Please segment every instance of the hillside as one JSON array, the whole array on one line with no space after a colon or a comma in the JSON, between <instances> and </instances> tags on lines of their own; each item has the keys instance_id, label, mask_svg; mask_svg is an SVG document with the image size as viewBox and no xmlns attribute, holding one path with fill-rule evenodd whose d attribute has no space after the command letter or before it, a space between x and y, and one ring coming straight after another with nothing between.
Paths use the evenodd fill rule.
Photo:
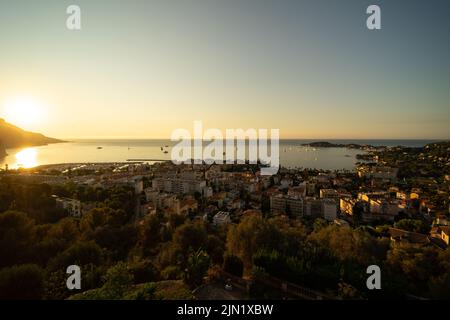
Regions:
<instances>
[{"instance_id":1,"label":"hillside","mask_svg":"<svg viewBox=\"0 0 450 320\"><path fill-rule=\"evenodd\" d=\"M6 122L4 119L0 119L0 156L5 156L6 154L5 149L10 148L17 148L30 146L34 146L45 145L51 143L56 143L64 141L44 136L39 133L29 132L15 126Z\"/></svg>"},{"instance_id":2,"label":"hillside","mask_svg":"<svg viewBox=\"0 0 450 320\"><path fill-rule=\"evenodd\" d=\"M5 157L7 154L5 149L3 145L0 143L0 158Z\"/></svg>"},{"instance_id":3,"label":"hillside","mask_svg":"<svg viewBox=\"0 0 450 320\"><path fill-rule=\"evenodd\" d=\"M194 298L189 288L181 280L165 280L167 281L151 282L121 288L121 290L112 291L106 286L97 289L93 289L80 293L68 297L68 300L111 300L115 299L132 300L190 300Z\"/></svg>"}]
</instances>

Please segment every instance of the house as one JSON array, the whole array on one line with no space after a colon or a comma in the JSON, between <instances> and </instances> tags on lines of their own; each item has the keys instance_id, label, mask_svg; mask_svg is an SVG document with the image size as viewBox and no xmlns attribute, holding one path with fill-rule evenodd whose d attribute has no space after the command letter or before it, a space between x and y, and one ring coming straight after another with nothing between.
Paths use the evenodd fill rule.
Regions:
<instances>
[{"instance_id":1,"label":"house","mask_svg":"<svg viewBox=\"0 0 450 320\"><path fill-rule=\"evenodd\" d=\"M81 202L80 200L61 197L59 197L55 195L51 196L54 198L58 207L66 211L70 216L75 217L81 217L82 213L81 207Z\"/></svg>"},{"instance_id":2,"label":"house","mask_svg":"<svg viewBox=\"0 0 450 320\"><path fill-rule=\"evenodd\" d=\"M441 215L437 217L436 218L433 222L433 225L450 226L450 219L443 215Z\"/></svg>"},{"instance_id":3,"label":"house","mask_svg":"<svg viewBox=\"0 0 450 320\"><path fill-rule=\"evenodd\" d=\"M341 214L346 214L344 215L352 216L354 207L357 201L356 199L348 198L341 198L340 201L340 210Z\"/></svg>"},{"instance_id":4,"label":"house","mask_svg":"<svg viewBox=\"0 0 450 320\"><path fill-rule=\"evenodd\" d=\"M450 236L450 227L448 226L442 226L441 228L440 226L441 232L441 238L446 244L448 247L450 244L450 240L449 242Z\"/></svg>"},{"instance_id":5,"label":"house","mask_svg":"<svg viewBox=\"0 0 450 320\"><path fill-rule=\"evenodd\" d=\"M433 226L430 231L430 238L431 242L440 248L445 250L449 245L449 237L450 227L446 226Z\"/></svg>"},{"instance_id":6,"label":"house","mask_svg":"<svg viewBox=\"0 0 450 320\"><path fill-rule=\"evenodd\" d=\"M369 203L370 207L370 212L373 214L381 214L391 216L397 216L400 210L399 205L399 203L395 201L389 201L385 199L370 199Z\"/></svg>"},{"instance_id":7,"label":"house","mask_svg":"<svg viewBox=\"0 0 450 320\"><path fill-rule=\"evenodd\" d=\"M218 213L214 215L213 220L213 225L218 226L222 226L231 223L230 213L223 211L219 211Z\"/></svg>"},{"instance_id":8,"label":"house","mask_svg":"<svg viewBox=\"0 0 450 320\"><path fill-rule=\"evenodd\" d=\"M319 194L320 194L320 198L325 199L337 199L339 198L339 194L337 190L333 189L320 189Z\"/></svg>"},{"instance_id":9,"label":"house","mask_svg":"<svg viewBox=\"0 0 450 320\"><path fill-rule=\"evenodd\" d=\"M208 198L212 196L213 195L213 191L212 187L208 186L204 186L206 187L203 187L202 191L202 195L206 198Z\"/></svg>"},{"instance_id":10,"label":"house","mask_svg":"<svg viewBox=\"0 0 450 320\"><path fill-rule=\"evenodd\" d=\"M287 195L291 197L305 197L306 195L306 184L304 185L297 186L293 187L290 187L288 190Z\"/></svg>"},{"instance_id":11,"label":"house","mask_svg":"<svg viewBox=\"0 0 450 320\"><path fill-rule=\"evenodd\" d=\"M397 193L396 191L396 198L398 199L405 200L409 200L409 195L402 191L398 191Z\"/></svg>"},{"instance_id":12,"label":"house","mask_svg":"<svg viewBox=\"0 0 450 320\"><path fill-rule=\"evenodd\" d=\"M356 168L356 169L358 177L362 178L366 178L370 179L370 178L386 180L395 181L397 177L398 172L398 168L394 168L385 166L378 166L362 165Z\"/></svg>"}]
</instances>

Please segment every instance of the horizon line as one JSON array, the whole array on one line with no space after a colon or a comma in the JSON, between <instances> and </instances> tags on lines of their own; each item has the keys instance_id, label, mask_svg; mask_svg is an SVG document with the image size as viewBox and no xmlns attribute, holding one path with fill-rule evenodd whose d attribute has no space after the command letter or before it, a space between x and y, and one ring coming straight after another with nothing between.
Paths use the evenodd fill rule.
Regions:
<instances>
[{"instance_id":1,"label":"horizon line","mask_svg":"<svg viewBox=\"0 0 450 320\"><path fill-rule=\"evenodd\" d=\"M450 141L450 138L279 138L279 140L314 140L318 142L334 141L339 140L350 140L355 141L374 140L397 141L395 140L414 141ZM165 141L172 141L170 138L156 138L134 137L72 137L70 138L56 138L59 139L64 140L64 142L74 142L72 140L142 140ZM223 138L223 140L237 140L235 139L229 139ZM180 141L183 139L172 140L175 142ZM211 141L209 140L200 139L206 141ZM192 138L190 140L198 140ZM245 140L251 140L246 138ZM271 140L269 137L267 140Z\"/></svg>"}]
</instances>

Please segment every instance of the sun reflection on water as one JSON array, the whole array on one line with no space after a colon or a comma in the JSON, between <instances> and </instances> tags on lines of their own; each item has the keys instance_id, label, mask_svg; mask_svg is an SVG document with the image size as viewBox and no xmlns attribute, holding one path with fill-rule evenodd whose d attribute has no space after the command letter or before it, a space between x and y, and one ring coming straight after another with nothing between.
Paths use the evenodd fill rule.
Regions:
<instances>
[{"instance_id":1,"label":"sun reflection on water","mask_svg":"<svg viewBox=\"0 0 450 320\"><path fill-rule=\"evenodd\" d=\"M17 162L17 167L28 168L34 167L38 164L37 160L37 156L38 152L37 152L36 148L27 148L22 150L15 155Z\"/></svg>"}]
</instances>

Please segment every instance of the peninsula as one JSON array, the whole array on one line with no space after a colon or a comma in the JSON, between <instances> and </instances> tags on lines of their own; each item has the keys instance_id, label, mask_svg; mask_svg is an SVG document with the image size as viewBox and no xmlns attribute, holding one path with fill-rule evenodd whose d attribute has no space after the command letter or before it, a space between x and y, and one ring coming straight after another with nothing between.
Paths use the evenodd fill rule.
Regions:
<instances>
[{"instance_id":1,"label":"peninsula","mask_svg":"<svg viewBox=\"0 0 450 320\"><path fill-rule=\"evenodd\" d=\"M3 119L0 119L0 157L6 156L6 149L11 148L16 148L45 145L51 143L59 143L64 141L57 139L44 136L43 134L26 131L7 122Z\"/></svg>"}]
</instances>

